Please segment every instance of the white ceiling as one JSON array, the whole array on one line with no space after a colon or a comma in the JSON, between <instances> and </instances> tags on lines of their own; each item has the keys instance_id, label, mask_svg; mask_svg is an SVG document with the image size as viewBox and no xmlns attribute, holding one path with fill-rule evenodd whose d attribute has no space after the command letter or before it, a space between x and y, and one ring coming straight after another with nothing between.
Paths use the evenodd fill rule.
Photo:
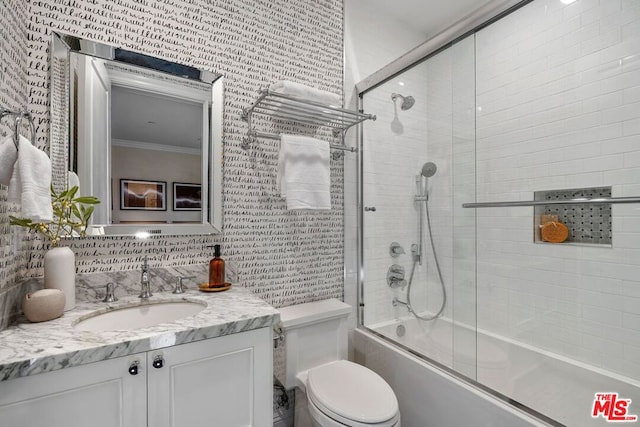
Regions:
<instances>
[{"instance_id":1,"label":"white ceiling","mask_svg":"<svg viewBox=\"0 0 640 427\"><path fill-rule=\"evenodd\" d=\"M200 150L202 135L202 104L183 100L158 94L113 85L111 94L112 128L112 138L117 140L132 141L167 146L175 146Z\"/></svg>"},{"instance_id":2,"label":"white ceiling","mask_svg":"<svg viewBox=\"0 0 640 427\"><path fill-rule=\"evenodd\" d=\"M366 0L367 6L401 25L405 25L413 31L424 34L426 40L465 17L471 15L474 11L495 0Z\"/></svg>"}]
</instances>

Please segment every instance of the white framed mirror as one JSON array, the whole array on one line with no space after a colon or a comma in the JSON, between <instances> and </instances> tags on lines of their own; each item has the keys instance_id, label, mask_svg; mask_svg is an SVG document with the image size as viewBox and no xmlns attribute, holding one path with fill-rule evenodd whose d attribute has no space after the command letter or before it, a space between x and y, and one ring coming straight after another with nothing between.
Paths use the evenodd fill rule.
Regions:
<instances>
[{"instance_id":1,"label":"white framed mirror","mask_svg":"<svg viewBox=\"0 0 640 427\"><path fill-rule=\"evenodd\" d=\"M222 151L223 79L221 75L111 46L58 33L53 33L51 55L51 156L53 163L53 183L58 189L79 184L80 195L91 195L99 198L101 203L96 205L88 235L184 235L221 233L222 227Z\"/></svg>"}]
</instances>

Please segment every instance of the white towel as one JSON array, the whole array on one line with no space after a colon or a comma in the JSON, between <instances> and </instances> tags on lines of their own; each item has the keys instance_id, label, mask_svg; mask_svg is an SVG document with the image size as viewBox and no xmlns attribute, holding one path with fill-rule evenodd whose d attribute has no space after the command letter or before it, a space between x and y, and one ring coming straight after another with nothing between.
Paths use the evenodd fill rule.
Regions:
<instances>
[{"instance_id":1,"label":"white towel","mask_svg":"<svg viewBox=\"0 0 640 427\"><path fill-rule=\"evenodd\" d=\"M328 142L309 137L296 135L282 135L279 154L277 182L282 197L286 198L287 209L331 209L330 184L330 146Z\"/></svg>"},{"instance_id":2,"label":"white towel","mask_svg":"<svg viewBox=\"0 0 640 427\"><path fill-rule=\"evenodd\" d=\"M51 181L51 161L45 153L34 146L24 137L20 135L18 157L9 186L9 200L21 203L21 217L31 219L35 222L49 222L53 220L53 215L50 191Z\"/></svg>"},{"instance_id":3,"label":"white towel","mask_svg":"<svg viewBox=\"0 0 640 427\"><path fill-rule=\"evenodd\" d=\"M5 185L9 185L13 172L16 161L18 156L18 152L14 143L13 136L9 135L0 142L0 184Z\"/></svg>"},{"instance_id":4,"label":"white towel","mask_svg":"<svg viewBox=\"0 0 640 427\"><path fill-rule=\"evenodd\" d=\"M270 85L270 90L276 92L287 95L294 96L301 98L336 107L340 107L342 105L342 101L339 95L307 86L299 83L283 80Z\"/></svg>"}]
</instances>

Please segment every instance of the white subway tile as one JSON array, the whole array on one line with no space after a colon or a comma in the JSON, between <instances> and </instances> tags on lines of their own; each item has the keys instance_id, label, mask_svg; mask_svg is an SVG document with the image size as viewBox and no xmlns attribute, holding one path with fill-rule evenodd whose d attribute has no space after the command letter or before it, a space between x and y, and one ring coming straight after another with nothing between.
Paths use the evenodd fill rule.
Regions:
<instances>
[{"instance_id":1,"label":"white subway tile","mask_svg":"<svg viewBox=\"0 0 640 427\"><path fill-rule=\"evenodd\" d=\"M640 102L640 83L639 81L637 86L630 87L624 90L623 93L623 99L625 104L633 104L639 102Z\"/></svg>"},{"instance_id":2,"label":"white subway tile","mask_svg":"<svg viewBox=\"0 0 640 427\"><path fill-rule=\"evenodd\" d=\"M367 217L365 226L376 229L376 240L366 239L368 262L376 264L366 274L376 276L366 283L382 287L375 295L376 308L365 310L387 318L406 313L389 307L393 294L385 284L386 270L392 261L387 252L391 239L399 239L406 251L414 239L418 215L412 202L415 174L426 159L438 159L438 181L432 181L432 208L434 235L448 287L460 284L464 269L474 270L477 252L477 325L543 346L554 352L568 354L594 365L604 366L622 350L625 337L640 338L640 269L640 212L631 205L613 207L614 229L613 248L534 244L533 213L531 208L463 210L459 204L476 196L479 201L531 199L533 190L614 185L614 196L640 195L640 62L637 58L640 44L640 8L637 0L580 0L566 7L557 2L532 2L536 18L520 14L517 22L503 22L482 30L477 36L477 53L476 150L457 146L461 136L473 139L473 133L452 135L450 123L464 123L470 116L437 107L441 99L451 99L446 80L447 64L442 59L429 68L428 100L419 123L400 115L405 133L388 137L394 110L380 113L376 129L376 148L364 150L366 168L375 172L365 175L365 183L376 188L365 192L380 208L375 218ZM438 287L433 282L418 291L432 303L438 298ZM418 273L435 281L433 263L429 260ZM470 191L461 181L460 169L475 166L477 170L463 175L472 182ZM640 372L640 364L627 359L623 373ZM477 240L473 240L474 228L463 221L477 218ZM459 301L463 296L473 303L473 295L454 289ZM389 106L388 93L379 102L381 112ZM523 28L517 34L505 36L503 31ZM409 268L408 255L398 261ZM638 355L635 349L625 349L627 355ZM454 154L456 163L446 162Z\"/></svg>"},{"instance_id":3,"label":"white subway tile","mask_svg":"<svg viewBox=\"0 0 640 427\"><path fill-rule=\"evenodd\" d=\"M622 306L622 312L627 313L635 315L640 315L640 298L632 297L627 297L624 301L623 305Z\"/></svg>"},{"instance_id":4,"label":"white subway tile","mask_svg":"<svg viewBox=\"0 0 640 427\"><path fill-rule=\"evenodd\" d=\"M636 119L640 110L640 102L636 102L613 108L604 109L602 113L602 123L607 124L615 122L621 122Z\"/></svg>"},{"instance_id":5,"label":"white subway tile","mask_svg":"<svg viewBox=\"0 0 640 427\"><path fill-rule=\"evenodd\" d=\"M599 323L605 326L618 328L622 327L623 321L623 316L618 307L610 308L602 308L598 306L586 305L582 309L582 318L589 320L595 323Z\"/></svg>"},{"instance_id":6,"label":"white subway tile","mask_svg":"<svg viewBox=\"0 0 640 427\"><path fill-rule=\"evenodd\" d=\"M640 118L637 118L623 122L623 131L625 136L632 135L640 135Z\"/></svg>"}]
</instances>

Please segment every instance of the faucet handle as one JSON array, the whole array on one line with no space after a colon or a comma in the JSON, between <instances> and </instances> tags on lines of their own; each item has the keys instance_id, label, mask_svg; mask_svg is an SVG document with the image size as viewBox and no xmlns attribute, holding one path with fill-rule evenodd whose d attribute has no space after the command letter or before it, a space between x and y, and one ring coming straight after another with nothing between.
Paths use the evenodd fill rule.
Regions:
<instances>
[{"instance_id":1,"label":"faucet handle","mask_svg":"<svg viewBox=\"0 0 640 427\"><path fill-rule=\"evenodd\" d=\"M115 296L115 287L118 285L113 282L110 282L105 286L106 290L105 296L102 302L108 302L106 303L115 302L119 299Z\"/></svg>"},{"instance_id":2,"label":"faucet handle","mask_svg":"<svg viewBox=\"0 0 640 427\"><path fill-rule=\"evenodd\" d=\"M185 292L183 282L183 280L188 279L193 279L196 277L194 276L178 276L176 279L176 285L173 291L174 294L180 294Z\"/></svg>"},{"instance_id":3,"label":"faucet handle","mask_svg":"<svg viewBox=\"0 0 640 427\"><path fill-rule=\"evenodd\" d=\"M402 254L406 253L405 252L403 248L399 243L394 241L390 244L389 251L390 255L395 258Z\"/></svg>"},{"instance_id":4,"label":"faucet handle","mask_svg":"<svg viewBox=\"0 0 640 427\"><path fill-rule=\"evenodd\" d=\"M393 264L388 270L387 275L387 284L392 288L402 287L403 289L407 284L405 277L405 270L402 266L397 264Z\"/></svg>"}]
</instances>

